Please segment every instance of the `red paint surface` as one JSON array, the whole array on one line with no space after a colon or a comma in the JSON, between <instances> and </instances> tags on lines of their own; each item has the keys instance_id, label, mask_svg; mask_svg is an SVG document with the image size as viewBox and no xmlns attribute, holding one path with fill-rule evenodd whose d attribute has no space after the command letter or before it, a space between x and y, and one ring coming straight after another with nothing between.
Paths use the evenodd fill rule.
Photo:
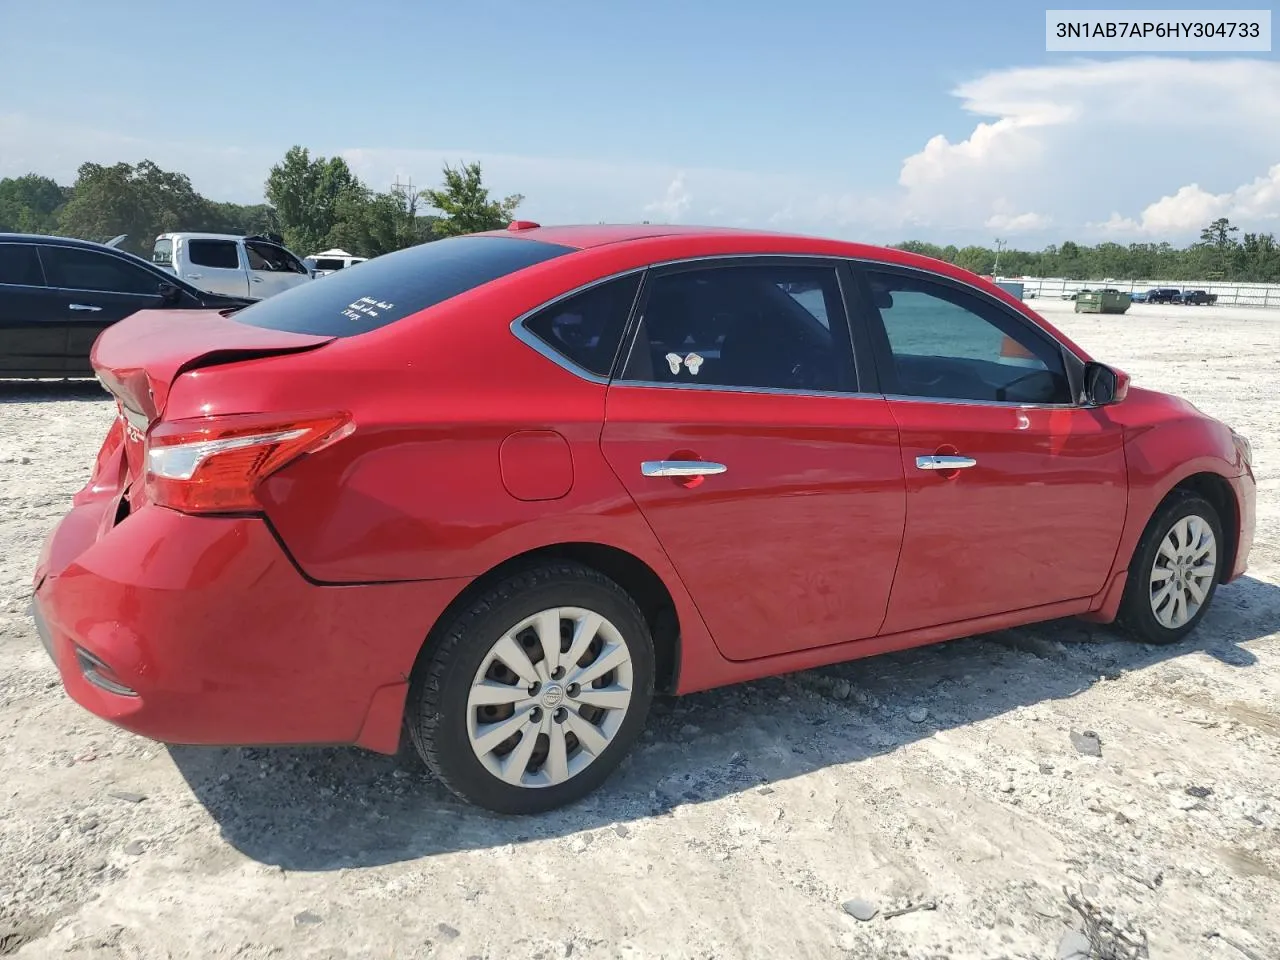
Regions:
<instances>
[{"instance_id":1,"label":"red paint surface","mask_svg":"<svg viewBox=\"0 0 1280 960\"><path fill-rule=\"evenodd\" d=\"M499 453L502 482L508 493L516 499L526 501L557 500L568 494L573 484L573 466L570 446L563 436L554 431L535 431L529 430L511 434L502 442Z\"/></svg>"},{"instance_id":2,"label":"red paint surface","mask_svg":"<svg viewBox=\"0 0 1280 960\"><path fill-rule=\"evenodd\" d=\"M261 515L197 518L147 504L138 491L144 441L114 426L87 485L45 545L36 572L36 601L47 622L69 693L93 712L153 738L192 743L341 742L394 751L408 675L432 625L473 579L526 551L567 543L606 544L643 561L671 593L680 627L679 691L685 692L1057 616L1113 617L1136 540L1164 495L1192 474L1210 473L1229 481L1239 515L1231 576L1243 573L1252 531L1254 484L1225 427L1181 400L1134 387L1123 402L1102 409L1048 410L832 396L818 397L614 387L579 379L514 338L510 320L585 282L647 264L716 254L791 253L874 259L928 269L974 284L1039 325L1084 360L1089 358L1020 302L963 270L900 251L777 235L655 227L532 228L505 234L587 248L477 289L382 330L337 341L255 329L222 317L177 322L155 311L109 327L93 351L105 380L137 410L166 420L265 411L347 410L357 426L353 435L285 467L257 488ZM640 476L641 460L695 456L729 468L696 484ZM74 660L72 643L101 656L140 697L122 698L87 684ZM914 456L940 452L971 455L980 465L948 476L915 470ZM236 362L190 370L194 360L235 351ZM117 524L117 504L127 488L133 511Z\"/></svg>"}]
</instances>

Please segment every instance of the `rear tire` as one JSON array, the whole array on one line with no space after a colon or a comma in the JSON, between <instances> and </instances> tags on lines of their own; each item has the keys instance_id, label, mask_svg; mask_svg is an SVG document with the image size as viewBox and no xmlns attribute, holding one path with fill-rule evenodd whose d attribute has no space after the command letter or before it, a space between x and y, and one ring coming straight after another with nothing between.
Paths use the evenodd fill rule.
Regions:
<instances>
[{"instance_id":1,"label":"rear tire","mask_svg":"<svg viewBox=\"0 0 1280 960\"><path fill-rule=\"evenodd\" d=\"M499 813L527 814L547 811L574 802L597 788L618 766L642 730L652 700L655 666L652 638L643 614L625 590L596 570L571 562L554 562L517 573L495 584L440 630L415 671L407 707L407 724L414 744L431 771L460 799Z\"/></svg>"},{"instance_id":2,"label":"rear tire","mask_svg":"<svg viewBox=\"0 0 1280 960\"><path fill-rule=\"evenodd\" d=\"M1188 492L1169 499L1160 507L1144 532L1131 563L1119 617L1120 624L1137 639L1147 643L1165 645L1178 642L1192 630L1204 616L1215 594L1223 560L1224 539L1220 517L1213 505L1201 497Z\"/></svg>"}]
</instances>

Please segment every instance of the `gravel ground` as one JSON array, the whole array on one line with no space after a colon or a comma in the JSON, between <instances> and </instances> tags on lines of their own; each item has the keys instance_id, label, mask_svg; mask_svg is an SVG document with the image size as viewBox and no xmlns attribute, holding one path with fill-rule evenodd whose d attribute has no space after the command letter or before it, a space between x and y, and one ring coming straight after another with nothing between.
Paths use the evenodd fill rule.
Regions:
<instances>
[{"instance_id":1,"label":"gravel ground","mask_svg":"<svg viewBox=\"0 0 1280 960\"><path fill-rule=\"evenodd\" d=\"M1149 956L1247 960L1280 958L1280 498L1280 311L1135 306L1126 317L1075 316L1059 301L1032 301L1084 346L1133 373L1135 382L1178 392L1252 437L1260 484L1258 528L1249 577L1220 591L1210 615L1187 643L1163 650L1123 642L1107 628L1065 620L659 703L639 749L603 791L571 810L535 819L502 819L457 804L415 764L351 750L169 749L111 728L67 700L24 612L39 542L84 480L113 412L93 386L0 386L0 901L0 955L100 958L205 957L712 958L765 957L1055 958L1076 945L1104 957Z\"/></svg>"}]
</instances>

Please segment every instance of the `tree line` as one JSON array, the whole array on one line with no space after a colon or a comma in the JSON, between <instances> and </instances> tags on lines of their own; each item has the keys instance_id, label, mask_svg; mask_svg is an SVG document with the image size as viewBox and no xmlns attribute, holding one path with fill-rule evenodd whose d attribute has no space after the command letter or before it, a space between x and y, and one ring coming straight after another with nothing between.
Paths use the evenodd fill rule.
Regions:
<instances>
[{"instance_id":1,"label":"tree line","mask_svg":"<svg viewBox=\"0 0 1280 960\"><path fill-rule=\"evenodd\" d=\"M275 235L302 257L334 246L369 257L442 237L507 226L524 197L519 194L491 199L478 162L445 167L439 187L416 192L399 185L378 192L358 178L341 157L312 156L306 148L295 145L272 167L264 185L264 203L246 205L213 201L197 193L187 175L163 170L153 162L81 165L74 183L67 187L36 173L0 180L0 232L44 233L103 241L127 233L126 248L147 255L155 235L176 230ZM897 246L946 261L984 275L1061 277L1076 280L1182 280L1256 282L1280 282L1280 246L1272 233L1242 233L1224 217L1207 224L1196 242L1180 248L1168 243L1106 243L1090 246L1068 241L1036 251L936 244L912 240Z\"/></svg>"},{"instance_id":2,"label":"tree line","mask_svg":"<svg viewBox=\"0 0 1280 960\"><path fill-rule=\"evenodd\" d=\"M1252 282L1280 282L1280 246L1272 233L1242 233L1225 218L1218 218L1204 228L1197 241L1180 249L1167 242L1118 244L1110 242L1089 246L1069 241L1037 251L989 248L982 246L942 246L917 240L898 244L898 248L941 259L985 276L997 272L1002 276L1061 277L1074 280L1138 281L1142 280Z\"/></svg>"},{"instance_id":3,"label":"tree line","mask_svg":"<svg viewBox=\"0 0 1280 960\"><path fill-rule=\"evenodd\" d=\"M101 241L127 234L123 247L148 257L156 235L173 231L276 235L300 257L336 246L367 258L438 238L507 226L523 198L520 194L491 200L478 162L444 167L441 186L416 192L398 185L383 193L361 182L341 157L312 156L306 148L295 146L271 169L264 186L264 203L246 205L213 201L197 193L187 175L163 170L153 162L80 165L75 182L68 187L37 173L0 180L0 232L49 234Z\"/></svg>"}]
</instances>

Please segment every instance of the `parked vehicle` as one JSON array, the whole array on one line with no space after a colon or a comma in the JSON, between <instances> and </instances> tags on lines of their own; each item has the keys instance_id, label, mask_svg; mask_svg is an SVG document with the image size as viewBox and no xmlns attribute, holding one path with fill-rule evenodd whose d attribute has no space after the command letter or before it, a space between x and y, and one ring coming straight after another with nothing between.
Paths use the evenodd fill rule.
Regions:
<instances>
[{"instance_id":1,"label":"parked vehicle","mask_svg":"<svg viewBox=\"0 0 1280 960\"><path fill-rule=\"evenodd\" d=\"M1217 302L1217 294L1211 294L1204 290L1188 290L1182 292L1176 302L1189 305L1211 305Z\"/></svg>"},{"instance_id":2,"label":"parked vehicle","mask_svg":"<svg viewBox=\"0 0 1280 960\"><path fill-rule=\"evenodd\" d=\"M1147 302L1147 291L1137 291L1130 294L1131 301L1135 303L1142 303Z\"/></svg>"},{"instance_id":3,"label":"parked vehicle","mask_svg":"<svg viewBox=\"0 0 1280 960\"><path fill-rule=\"evenodd\" d=\"M177 310L215 309L246 305L249 301L206 293L126 252L101 244L68 238L0 233L0 378L85 377L92 375L89 359L91 345L104 329L139 310L162 308Z\"/></svg>"},{"instance_id":4,"label":"parked vehicle","mask_svg":"<svg viewBox=\"0 0 1280 960\"><path fill-rule=\"evenodd\" d=\"M185 232L162 234L155 239L152 262L202 290L232 296L265 299L313 279L313 273L300 259L281 245L261 236L246 237L230 235Z\"/></svg>"},{"instance_id":5,"label":"parked vehicle","mask_svg":"<svg viewBox=\"0 0 1280 960\"><path fill-rule=\"evenodd\" d=\"M365 261L369 258L355 256L339 248L334 248L307 257L304 261L312 270L315 277L323 276Z\"/></svg>"},{"instance_id":6,"label":"parked vehicle","mask_svg":"<svg viewBox=\"0 0 1280 960\"><path fill-rule=\"evenodd\" d=\"M393 753L405 727L427 764L460 797L498 811L528 813L568 804L601 784L638 738L655 691L683 693L1058 617L1117 620L1144 642L1174 643L1200 622L1219 585L1244 573L1253 535L1255 490L1249 441L1179 398L1131 386L1126 374L1096 361L1031 310L965 270L895 249L731 230L656 226L543 228L518 221L509 230L442 240L390 254L224 316L146 311L108 330L94 347L93 366L120 408L87 484L46 543L34 575L34 617L71 697L98 715L151 738L189 744L351 744Z\"/></svg>"},{"instance_id":7,"label":"parked vehicle","mask_svg":"<svg viewBox=\"0 0 1280 960\"><path fill-rule=\"evenodd\" d=\"M1175 288L1155 288L1147 292L1146 303L1174 303L1179 302L1181 295L1181 291Z\"/></svg>"}]
</instances>

